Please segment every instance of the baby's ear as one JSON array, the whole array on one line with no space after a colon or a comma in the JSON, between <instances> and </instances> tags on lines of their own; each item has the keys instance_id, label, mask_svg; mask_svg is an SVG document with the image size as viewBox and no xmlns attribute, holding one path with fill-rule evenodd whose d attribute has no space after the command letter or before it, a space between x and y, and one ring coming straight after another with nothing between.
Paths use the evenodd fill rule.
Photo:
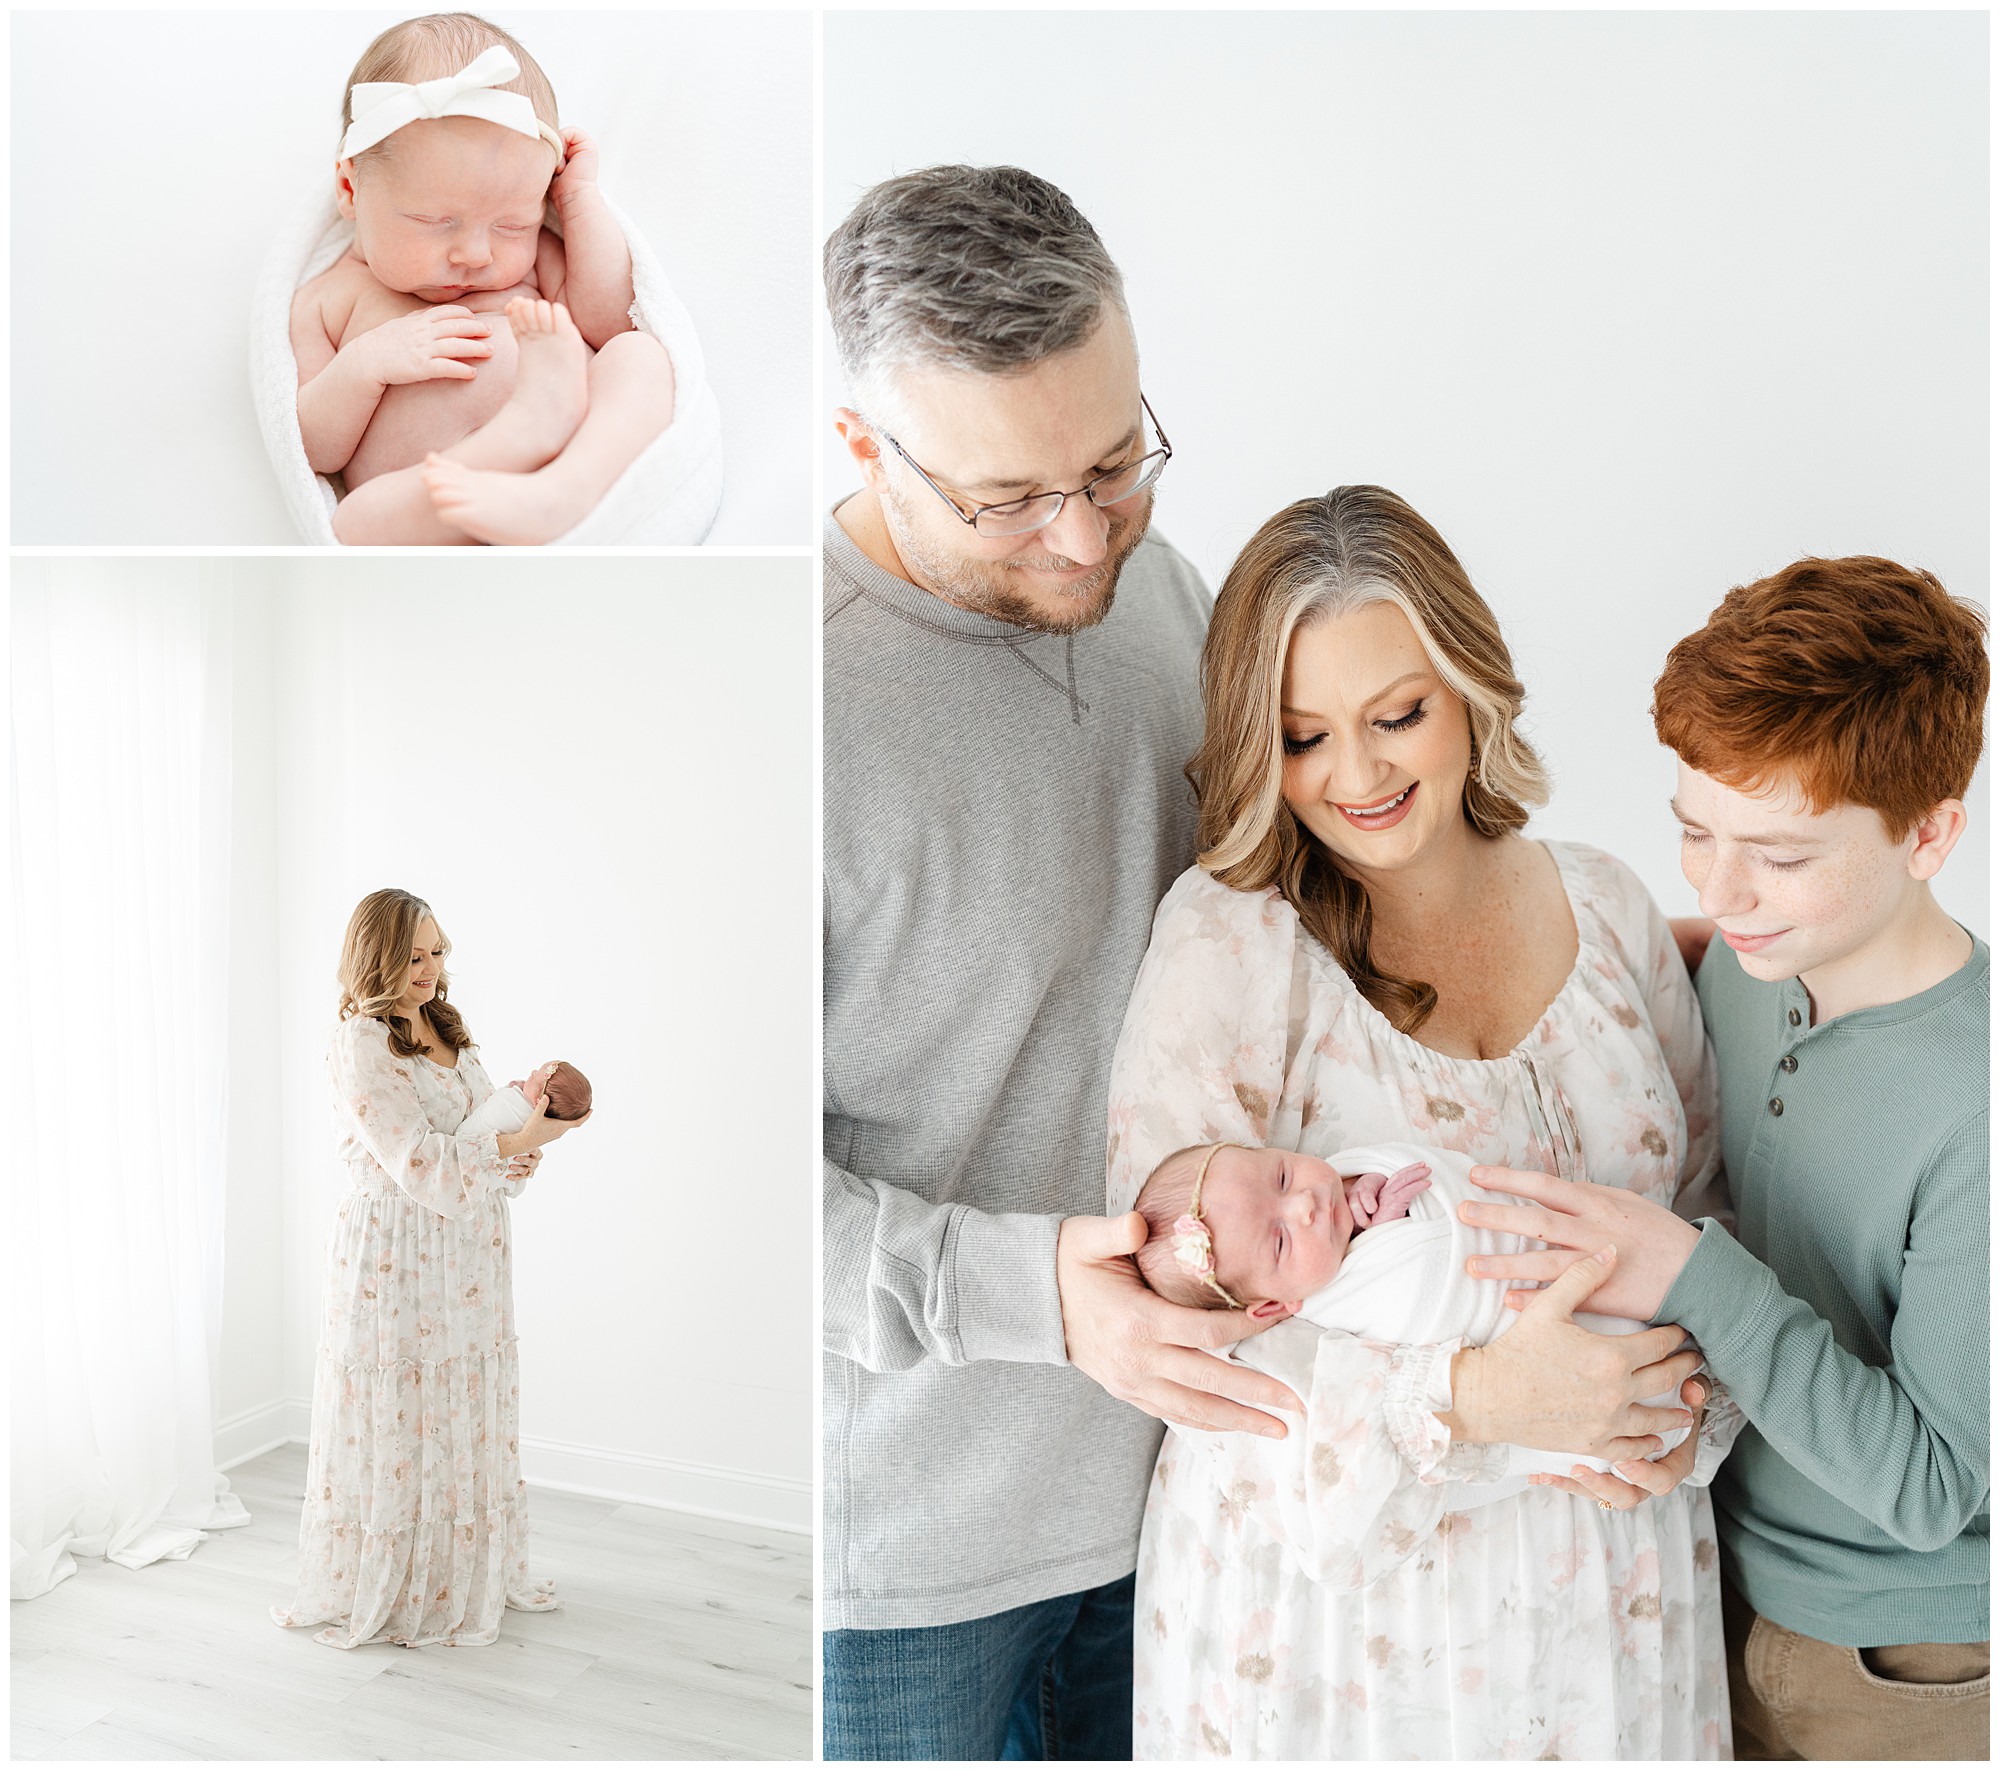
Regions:
<instances>
[{"instance_id":1,"label":"baby's ear","mask_svg":"<svg viewBox=\"0 0 2000 1771\"><path fill-rule=\"evenodd\" d=\"M336 161L335 176L335 195L338 211L343 220L353 221L355 217L353 163L348 157Z\"/></svg>"},{"instance_id":2,"label":"baby's ear","mask_svg":"<svg viewBox=\"0 0 2000 1771\"><path fill-rule=\"evenodd\" d=\"M1248 1306L1246 1314L1253 1319L1264 1322L1274 1322L1295 1314L1299 1308L1299 1302L1266 1299Z\"/></svg>"}]
</instances>

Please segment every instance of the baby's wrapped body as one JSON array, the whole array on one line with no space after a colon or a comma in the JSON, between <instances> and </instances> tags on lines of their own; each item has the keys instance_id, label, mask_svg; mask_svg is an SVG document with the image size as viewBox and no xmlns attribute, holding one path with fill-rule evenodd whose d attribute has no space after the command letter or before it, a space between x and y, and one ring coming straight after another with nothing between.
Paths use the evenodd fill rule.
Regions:
<instances>
[{"instance_id":1,"label":"baby's wrapped body","mask_svg":"<svg viewBox=\"0 0 2000 1771\"><path fill-rule=\"evenodd\" d=\"M1319 1327L1390 1343L1431 1344L1462 1337L1471 1345L1484 1345L1512 1327L1516 1314L1505 1306L1506 1281L1469 1277L1465 1269L1468 1258L1518 1252L1535 1245L1518 1236L1465 1224L1458 1216L1457 1205L1471 1199L1506 1201L1508 1197L1471 1185L1471 1159L1454 1151L1390 1143L1342 1151L1327 1159L1342 1175L1373 1171L1389 1174L1413 1162L1428 1166L1430 1185L1410 1199L1406 1217L1376 1224L1353 1238L1333 1280L1302 1303L1298 1317ZM1595 1457L1509 1446L1502 1481L1542 1472L1568 1476L1578 1463L1604 1473L1612 1465ZM1578 1325L1602 1334L1630 1334L1647 1326L1632 1319L1576 1312ZM1664 1433L1661 1457L1685 1440L1688 1428ZM1678 1408L1677 1395L1650 1397L1648 1406ZM1468 1493L1464 1504L1477 1504L1477 1493Z\"/></svg>"}]
</instances>

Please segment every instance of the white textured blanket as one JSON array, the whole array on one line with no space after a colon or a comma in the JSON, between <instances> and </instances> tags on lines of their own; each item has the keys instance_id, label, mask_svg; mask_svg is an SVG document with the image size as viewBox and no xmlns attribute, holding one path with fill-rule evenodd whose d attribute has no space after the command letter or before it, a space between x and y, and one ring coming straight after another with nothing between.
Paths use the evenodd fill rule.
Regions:
<instances>
[{"instance_id":1,"label":"white textured blanket","mask_svg":"<svg viewBox=\"0 0 2000 1771\"><path fill-rule=\"evenodd\" d=\"M1518 1252L1542 1245L1521 1237L1463 1223L1457 1205L1470 1199L1506 1202L1512 1197L1471 1185L1472 1159L1457 1153L1410 1144L1390 1143L1341 1151L1326 1159L1342 1175L1371 1172L1391 1173L1411 1161L1431 1166L1430 1187L1412 1200L1407 1218L1380 1224L1355 1236L1333 1281L1302 1304L1299 1317L1318 1326L1381 1341L1427 1345L1463 1336L1470 1344L1483 1346L1509 1329L1518 1318L1503 1303L1508 1286L1503 1281L1473 1278L1464 1271L1467 1258ZM1508 1478L1535 1473L1568 1474L1578 1463L1606 1472L1611 1465L1598 1458L1509 1446ZM1602 1334L1630 1334L1647 1326L1635 1320L1577 1312L1577 1324ZM1687 1437L1683 1429L1666 1434L1662 1456ZM1655 1406L1678 1407L1676 1395L1650 1398Z\"/></svg>"},{"instance_id":2,"label":"white textured blanket","mask_svg":"<svg viewBox=\"0 0 2000 1771\"><path fill-rule=\"evenodd\" d=\"M673 361L676 381L674 421L618 479L593 511L554 544L562 546L696 545L705 538L721 502L723 478L720 418L691 319L672 290L655 255L628 219L614 208L631 250L635 295L632 315L638 327L659 339ZM299 286L331 265L352 239L352 226L340 219L325 180L321 180L281 227L253 292L250 347L251 386L263 437L291 517L308 544L337 546L331 520L337 499L333 484L307 464L296 416L297 369L289 333L291 302Z\"/></svg>"}]
</instances>

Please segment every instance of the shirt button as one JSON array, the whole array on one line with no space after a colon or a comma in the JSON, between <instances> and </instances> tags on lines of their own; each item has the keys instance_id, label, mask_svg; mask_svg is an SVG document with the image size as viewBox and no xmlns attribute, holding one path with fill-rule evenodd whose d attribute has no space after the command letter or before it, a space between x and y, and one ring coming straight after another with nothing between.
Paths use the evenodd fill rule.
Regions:
<instances>
[{"instance_id":1,"label":"shirt button","mask_svg":"<svg viewBox=\"0 0 2000 1771\"><path fill-rule=\"evenodd\" d=\"M1772 1117L1782 1116L1784 1109L1784 1103L1781 1097L1773 1097L1768 1103L1768 1110Z\"/></svg>"},{"instance_id":2,"label":"shirt button","mask_svg":"<svg viewBox=\"0 0 2000 1771\"><path fill-rule=\"evenodd\" d=\"M1795 1055L1787 1054L1780 1061L1780 1069L1788 1074L1795 1072L1798 1066L1798 1062Z\"/></svg>"},{"instance_id":3,"label":"shirt button","mask_svg":"<svg viewBox=\"0 0 2000 1771\"><path fill-rule=\"evenodd\" d=\"M1801 1023L1801 1016L1800 1012L1797 1008L1793 1008L1788 1011L1788 1020L1790 1025L1797 1026Z\"/></svg>"}]
</instances>

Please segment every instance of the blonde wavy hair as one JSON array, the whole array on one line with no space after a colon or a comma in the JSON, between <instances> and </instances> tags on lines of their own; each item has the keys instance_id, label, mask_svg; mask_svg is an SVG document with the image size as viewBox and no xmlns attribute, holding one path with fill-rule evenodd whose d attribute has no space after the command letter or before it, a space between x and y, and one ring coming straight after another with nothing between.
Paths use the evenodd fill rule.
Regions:
<instances>
[{"instance_id":1,"label":"blonde wavy hair","mask_svg":"<svg viewBox=\"0 0 2000 1771\"><path fill-rule=\"evenodd\" d=\"M381 1020L388 1029L391 1052L400 1057L420 1056L426 1049L405 1015L392 1012L405 987L417 931L425 918L436 919L428 903L399 888L384 888L368 894L355 909L347 927L339 968L341 1021L357 1015ZM434 996L421 1012L438 1039L453 1049L466 1049L474 1043L458 1010L447 1003L448 977L441 967ZM451 944L439 925L439 942L448 955Z\"/></svg>"},{"instance_id":2,"label":"blonde wavy hair","mask_svg":"<svg viewBox=\"0 0 2000 1771\"><path fill-rule=\"evenodd\" d=\"M1377 967L1370 954L1372 911L1366 891L1297 820L1283 798L1282 681L1291 642L1297 631L1373 603L1390 602L1404 613L1437 675L1466 706L1473 736L1462 813L1478 834L1492 838L1520 829L1549 792L1545 768L1516 726L1525 696L1497 621L1438 532L1401 498L1382 487L1358 485L1297 501L1266 521L1233 563L1215 605L1202 656L1201 683L1206 719L1203 742L1185 771L1199 799L1198 862L1225 885L1248 891L1278 888L1367 999L1400 1031L1411 1033L1434 1011L1438 994L1430 983L1395 976Z\"/></svg>"}]
</instances>

